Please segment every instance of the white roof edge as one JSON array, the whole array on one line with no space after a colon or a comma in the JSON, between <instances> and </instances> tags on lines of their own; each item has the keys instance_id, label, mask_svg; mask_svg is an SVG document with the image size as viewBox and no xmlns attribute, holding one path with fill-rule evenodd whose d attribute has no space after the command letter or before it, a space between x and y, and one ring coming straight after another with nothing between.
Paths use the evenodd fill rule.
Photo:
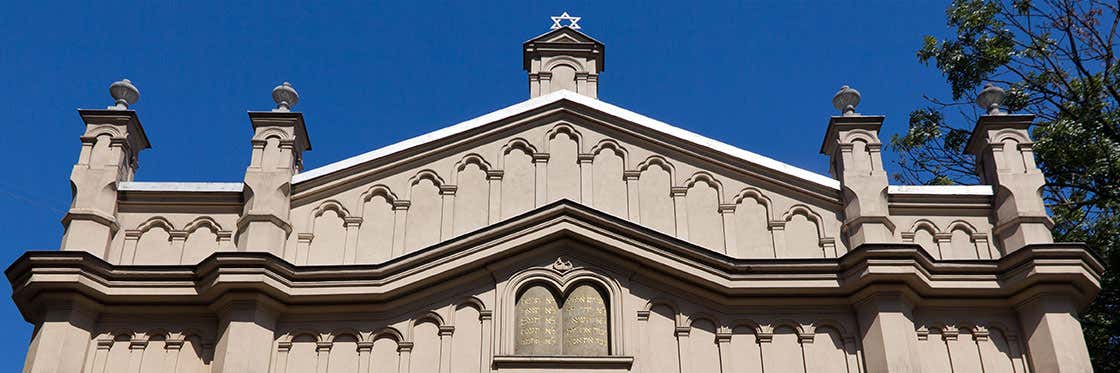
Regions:
<instances>
[{"instance_id":1,"label":"white roof edge","mask_svg":"<svg viewBox=\"0 0 1120 373\"><path fill-rule=\"evenodd\" d=\"M550 104L563 99L567 99L665 134L698 144L752 163L809 181L828 188L839 190L841 184L838 180L766 157L680 128L608 103L573 92L565 90L561 90L527 100L475 118L419 136L323 166L295 175L292 180L293 184L306 181L354 166L374 159L470 130L532 109Z\"/></svg>"},{"instance_id":2,"label":"white roof edge","mask_svg":"<svg viewBox=\"0 0 1120 373\"><path fill-rule=\"evenodd\" d=\"M888 194L908 195L963 195L986 196L994 195L994 188L990 185L890 185L888 188Z\"/></svg>"},{"instance_id":3,"label":"white roof edge","mask_svg":"<svg viewBox=\"0 0 1120 373\"><path fill-rule=\"evenodd\" d=\"M117 191L148 191L171 192L242 192L244 185L242 182L117 182Z\"/></svg>"},{"instance_id":4,"label":"white roof edge","mask_svg":"<svg viewBox=\"0 0 1120 373\"><path fill-rule=\"evenodd\" d=\"M292 183L296 184L364 163L371 160L375 159L433 141L441 139L491 123L537 107L543 106L559 100L560 98L556 93L536 97L463 122L389 145L297 174L292 179Z\"/></svg>"}]
</instances>

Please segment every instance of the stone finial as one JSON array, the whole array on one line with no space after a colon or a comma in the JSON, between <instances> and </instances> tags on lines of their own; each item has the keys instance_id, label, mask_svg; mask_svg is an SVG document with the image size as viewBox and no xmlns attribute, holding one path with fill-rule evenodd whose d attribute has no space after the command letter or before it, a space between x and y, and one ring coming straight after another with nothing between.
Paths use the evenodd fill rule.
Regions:
<instances>
[{"instance_id":1,"label":"stone finial","mask_svg":"<svg viewBox=\"0 0 1120 373\"><path fill-rule=\"evenodd\" d=\"M1002 103L1006 97L1006 91L1003 89L990 83L988 83L982 91L976 96L976 104L980 106L985 111L987 115L1004 115L1007 113L1000 109Z\"/></svg>"},{"instance_id":2,"label":"stone finial","mask_svg":"<svg viewBox=\"0 0 1120 373\"><path fill-rule=\"evenodd\" d=\"M298 93L289 82L285 82L274 88L272 92L272 97L277 106L273 111L282 112L287 112L298 103L299 99Z\"/></svg>"},{"instance_id":3,"label":"stone finial","mask_svg":"<svg viewBox=\"0 0 1120 373\"><path fill-rule=\"evenodd\" d=\"M139 90L127 79L114 82L110 85L109 89L111 97L114 99L116 105L108 107L108 109L119 110L127 110L129 105L136 103L139 98Z\"/></svg>"},{"instance_id":4,"label":"stone finial","mask_svg":"<svg viewBox=\"0 0 1120 373\"><path fill-rule=\"evenodd\" d=\"M856 115L855 108L860 103L861 95L857 90L853 89L846 85L844 85L834 96L832 100L833 106L845 116L851 116Z\"/></svg>"}]
</instances>

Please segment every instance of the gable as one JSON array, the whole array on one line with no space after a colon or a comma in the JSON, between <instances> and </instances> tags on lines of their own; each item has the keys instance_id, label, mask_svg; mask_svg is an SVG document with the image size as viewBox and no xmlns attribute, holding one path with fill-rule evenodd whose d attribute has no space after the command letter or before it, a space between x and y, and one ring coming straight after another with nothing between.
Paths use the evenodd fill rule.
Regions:
<instances>
[{"instance_id":1,"label":"gable","mask_svg":"<svg viewBox=\"0 0 1120 373\"><path fill-rule=\"evenodd\" d=\"M618 120L610 121L615 125L628 125L635 128L643 128L665 143L675 143L710 153L714 152L752 165L771 174L784 174L818 188L839 192L840 183L835 179L778 161L683 129L602 101L567 91L558 91L522 102L466 121L346 159L300 173L293 177L293 183L297 186L343 170L359 168L365 163L422 146L426 146L503 122L513 120L559 103L576 104L564 106L569 109L583 108L585 112L594 112Z\"/></svg>"},{"instance_id":2,"label":"gable","mask_svg":"<svg viewBox=\"0 0 1120 373\"><path fill-rule=\"evenodd\" d=\"M561 90L457 125L297 175L293 180L292 213L293 232L284 253L295 264L362 263L383 261L427 247L564 198L718 252L738 257L838 257L846 251L839 239L838 188L834 180L757 155L583 96Z\"/></svg>"}]
</instances>

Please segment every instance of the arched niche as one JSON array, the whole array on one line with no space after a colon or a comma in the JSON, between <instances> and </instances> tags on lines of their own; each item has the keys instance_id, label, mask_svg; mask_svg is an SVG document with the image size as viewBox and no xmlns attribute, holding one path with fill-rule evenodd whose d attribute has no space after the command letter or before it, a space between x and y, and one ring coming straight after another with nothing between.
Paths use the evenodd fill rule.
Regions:
<instances>
[{"instance_id":1,"label":"arched niche","mask_svg":"<svg viewBox=\"0 0 1120 373\"><path fill-rule=\"evenodd\" d=\"M186 233L186 238L182 255L182 264L195 264L204 259L219 249L219 242L220 238L219 233L223 232L222 228L216 221L209 217L204 216L196 219L187 225L184 229Z\"/></svg>"},{"instance_id":2,"label":"arched niche","mask_svg":"<svg viewBox=\"0 0 1120 373\"><path fill-rule=\"evenodd\" d=\"M343 264L346 234L345 219L352 215L339 201L328 200L321 203L310 213L308 225L314 238L311 242L308 254L307 264L323 265L328 264Z\"/></svg>"},{"instance_id":3,"label":"arched niche","mask_svg":"<svg viewBox=\"0 0 1120 373\"><path fill-rule=\"evenodd\" d=\"M705 172L698 172L685 181L684 185L687 191L684 198L684 206L677 208L684 208L689 233L688 239L694 243L717 252L726 252L723 221L720 210L720 206L722 202L723 189L722 184L713 176Z\"/></svg>"},{"instance_id":4,"label":"arched niche","mask_svg":"<svg viewBox=\"0 0 1120 373\"><path fill-rule=\"evenodd\" d=\"M769 223L772 219L772 213L770 209L773 203L760 190L748 187L739 192L731 201L734 206L729 235L734 237L728 237L728 255L739 258L775 258L773 235L770 230Z\"/></svg>"},{"instance_id":5,"label":"arched niche","mask_svg":"<svg viewBox=\"0 0 1120 373\"><path fill-rule=\"evenodd\" d=\"M501 210L500 218L507 218L518 215L535 207L536 180L535 175L536 166L533 161L533 156L537 153L537 149L524 139L514 138L503 146L498 158L498 166L502 173L500 202Z\"/></svg>"},{"instance_id":6,"label":"arched niche","mask_svg":"<svg viewBox=\"0 0 1120 373\"><path fill-rule=\"evenodd\" d=\"M903 236L904 240L918 244L933 257L939 259L943 258L943 253L936 239L937 234L940 232L940 228L930 220L922 219L915 222L909 232L904 232Z\"/></svg>"},{"instance_id":7,"label":"arched niche","mask_svg":"<svg viewBox=\"0 0 1120 373\"><path fill-rule=\"evenodd\" d=\"M391 257L396 231L396 211L394 206L400 199L386 186L378 184L370 187L360 196L359 200L357 216L361 217L362 223L358 230L356 257L357 263L373 263L385 261Z\"/></svg>"},{"instance_id":8,"label":"arched niche","mask_svg":"<svg viewBox=\"0 0 1120 373\"><path fill-rule=\"evenodd\" d=\"M599 271L585 268L573 268L562 272L543 268L534 268L512 276L500 302L505 315L512 315L503 319L501 336L503 353L521 355L552 355L597 356L622 354L621 316L617 310L621 310L620 287L614 280Z\"/></svg>"},{"instance_id":9,"label":"arched niche","mask_svg":"<svg viewBox=\"0 0 1120 373\"><path fill-rule=\"evenodd\" d=\"M573 284L567 291L562 293L545 282L530 282L519 292L515 304L515 342L514 353L518 355L557 355L580 356L602 356L609 355L609 312L604 291L592 282L584 281Z\"/></svg>"},{"instance_id":10,"label":"arched niche","mask_svg":"<svg viewBox=\"0 0 1120 373\"><path fill-rule=\"evenodd\" d=\"M592 163L592 199L591 204L595 207L619 217L628 217L628 193L626 183L624 179L624 173L627 168L627 150L612 139L603 139L589 151L593 158Z\"/></svg>"},{"instance_id":11,"label":"arched niche","mask_svg":"<svg viewBox=\"0 0 1120 373\"><path fill-rule=\"evenodd\" d=\"M566 198L573 201L581 201L581 172L578 158L582 148L582 139L580 133L573 127L565 123L559 123L547 132L543 143L548 156L546 186L548 201L552 201Z\"/></svg>"},{"instance_id":12,"label":"arched niche","mask_svg":"<svg viewBox=\"0 0 1120 373\"><path fill-rule=\"evenodd\" d=\"M406 227L404 240L406 253L437 243L441 238L443 201L441 192L445 184L444 180L431 170L422 170L410 179L410 185L408 199L411 203L406 214Z\"/></svg>"},{"instance_id":13,"label":"arched niche","mask_svg":"<svg viewBox=\"0 0 1120 373\"><path fill-rule=\"evenodd\" d=\"M491 167L482 157L476 154L467 154L455 165L455 170L452 174L452 184L457 186L453 209L453 233L459 235L485 226L489 220L489 213L490 193L488 177Z\"/></svg>"},{"instance_id":14,"label":"arched niche","mask_svg":"<svg viewBox=\"0 0 1120 373\"><path fill-rule=\"evenodd\" d=\"M162 217L157 216L149 219L140 225L133 234L136 238L136 245L132 259L132 264L180 264L182 257L181 247L176 247L172 243L172 232L177 232L170 221Z\"/></svg>"},{"instance_id":15,"label":"arched niche","mask_svg":"<svg viewBox=\"0 0 1120 373\"><path fill-rule=\"evenodd\" d=\"M826 257L832 253L827 253L822 239L826 237L823 228L823 221L820 215L803 205L794 205L783 215L786 244L784 252L777 252L777 258L817 258Z\"/></svg>"},{"instance_id":16,"label":"arched niche","mask_svg":"<svg viewBox=\"0 0 1120 373\"><path fill-rule=\"evenodd\" d=\"M675 205L670 194L673 185L674 175L674 166L661 156L651 156L637 166L638 176L638 199L639 221L642 225L670 235L676 235Z\"/></svg>"}]
</instances>

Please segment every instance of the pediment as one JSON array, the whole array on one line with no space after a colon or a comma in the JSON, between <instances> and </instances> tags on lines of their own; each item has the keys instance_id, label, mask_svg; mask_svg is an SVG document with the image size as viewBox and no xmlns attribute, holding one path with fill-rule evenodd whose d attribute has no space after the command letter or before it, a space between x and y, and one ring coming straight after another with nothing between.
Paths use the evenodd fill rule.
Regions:
<instances>
[{"instance_id":1,"label":"pediment","mask_svg":"<svg viewBox=\"0 0 1120 373\"><path fill-rule=\"evenodd\" d=\"M577 43L582 42L568 34L562 34L544 41L554 43Z\"/></svg>"},{"instance_id":2,"label":"pediment","mask_svg":"<svg viewBox=\"0 0 1120 373\"><path fill-rule=\"evenodd\" d=\"M580 43L595 44L600 46L604 45L597 40L577 30L567 27L561 27L539 35L525 42L526 46L533 43Z\"/></svg>"},{"instance_id":3,"label":"pediment","mask_svg":"<svg viewBox=\"0 0 1120 373\"><path fill-rule=\"evenodd\" d=\"M438 243L561 199L567 199L731 256L749 258L812 257L838 257L847 250L839 238L839 192L836 180L766 158L579 94L561 90L409 140L297 175L293 179L292 213L294 230L285 257L297 264L367 263L386 260Z\"/></svg>"}]
</instances>

